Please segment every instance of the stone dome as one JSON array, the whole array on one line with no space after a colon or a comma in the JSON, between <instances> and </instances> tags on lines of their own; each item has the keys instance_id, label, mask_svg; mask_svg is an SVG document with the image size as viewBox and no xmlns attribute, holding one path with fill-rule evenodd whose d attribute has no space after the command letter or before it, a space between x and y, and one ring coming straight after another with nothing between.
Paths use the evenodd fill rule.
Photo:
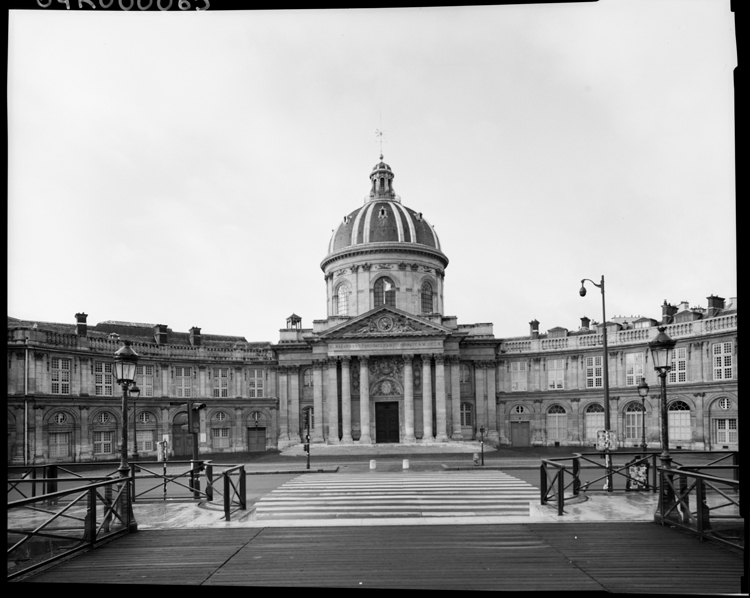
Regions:
<instances>
[{"instance_id":1,"label":"stone dome","mask_svg":"<svg viewBox=\"0 0 750 598\"><path fill-rule=\"evenodd\" d=\"M356 246L377 243L394 243L419 246L425 246L442 253L438 235L421 213L402 205L400 197L395 194L392 183L394 175L390 166L382 161L382 154L380 162L373 167L370 177L372 182L369 196L365 198L365 204L344 217L334 231L329 244L328 253L330 255Z\"/></svg>"}]
</instances>

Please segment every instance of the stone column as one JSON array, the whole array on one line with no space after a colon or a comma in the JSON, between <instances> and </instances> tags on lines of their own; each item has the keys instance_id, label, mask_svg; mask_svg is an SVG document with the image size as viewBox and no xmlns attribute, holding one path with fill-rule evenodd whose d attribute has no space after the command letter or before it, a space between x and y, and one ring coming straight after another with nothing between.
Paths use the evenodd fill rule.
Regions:
<instances>
[{"instance_id":1,"label":"stone column","mask_svg":"<svg viewBox=\"0 0 750 598\"><path fill-rule=\"evenodd\" d=\"M582 423L580 413L580 398L572 398L570 402L571 406L571 416L569 419L568 423L570 443L574 446L579 446L582 444L581 439L581 431Z\"/></svg>"},{"instance_id":2,"label":"stone column","mask_svg":"<svg viewBox=\"0 0 750 598\"><path fill-rule=\"evenodd\" d=\"M323 363L320 359L313 362L313 380L314 426L312 443L320 443L324 441L323 430L324 415L323 414L323 371L322 373Z\"/></svg>"},{"instance_id":3,"label":"stone column","mask_svg":"<svg viewBox=\"0 0 750 598\"><path fill-rule=\"evenodd\" d=\"M360 392L360 422L361 434L359 442L362 444L372 444L372 439L370 433L370 412L369 389L369 379L368 356L359 356L360 370L360 380L359 384Z\"/></svg>"},{"instance_id":4,"label":"stone column","mask_svg":"<svg viewBox=\"0 0 750 598\"><path fill-rule=\"evenodd\" d=\"M337 358L329 358L327 362L328 374L328 382L325 394L328 412L328 433L327 440L329 444L335 444L339 443L338 403L337 380Z\"/></svg>"},{"instance_id":5,"label":"stone column","mask_svg":"<svg viewBox=\"0 0 750 598\"><path fill-rule=\"evenodd\" d=\"M460 384L460 362L458 356L452 356L450 360L451 374L451 396L452 428L452 433L451 438L454 440L463 440L461 428L461 424L460 405L461 401Z\"/></svg>"},{"instance_id":6,"label":"stone column","mask_svg":"<svg viewBox=\"0 0 750 598\"><path fill-rule=\"evenodd\" d=\"M344 356L341 358L342 370L342 443L349 444L353 442L351 432L351 381L350 370L351 356Z\"/></svg>"},{"instance_id":7,"label":"stone column","mask_svg":"<svg viewBox=\"0 0 750 598\"><path fill-rule=\"evenodd\" d=\"M432 422L432 393L431 364L432 356L428 354L423 354L422 359L423 374L422 385L423 425L423 442L430 442L434 441Z\"/></svg>"},{"instance_id":8,"label":"stone column","mask_svg":"<svg viewBox=\"0 0 750 598\"><path fill-rule=\"evenodd\" d=\"M487 362L487 397L488 417L487 436L490 440L499 441L497 425L496 392L496 362L492 360Z\"/></svg>"},{"instance_id":9,"label":"stone column","mask_svg":"<svg viewBox=\"0 0 750 598\"><path fill-rule=\"evenodd\" d=\"M80 450L80 456L81 460L91 460L93 457L93 447L92 443L93 439L89 432L89 409L86 407L80 407L80 440L79 444ZM132 445L132 438L131 440L131 447Z\"/></svg>"},{"instance_id":10,"label":"stone column","mask_svg":"<svg viewBox=\"0 0 750 598\"><path fill-rule=\"evenodd\" d=\"M508 425L507 404L503 401L501 401L498 408L500 415L501 422L499 426L499 443L502 445L510 445Z\"/></svg>"},{"instance_id":11,"label":"stone column","mask_svg":"<svg viewBox=\"0 0 750 598\"><path fill-rule=\"evenodd\" d=\"M297 364L290 367L290 386L289 390L290 396L288 419L289 438L292 443L301 443L300 432L300 387L299 382L300 368Z\"/></svg>"},{"instance_id":12,"label":"stone column","mask_svg":"<svg viewBox=\"0 0 750 598\"><path fill-rule=\"evenodd\" d=\"M413 355L408 354L403 356L404 364L404 443L416 443L414 427L414 401L413 378Z\"/></svg>"},{"instance_id":13,"label":"stone column","mask_svg":"<svg viewBox=\"0 0 750 598\"><path fill-rule=\"evenodd\" d=\"M476 430L478 434L480 428L483 427L487 430L486 419L485 383L486 364L483 362L474 362L475 380L475 393L476 415Z\"/></svg>"},{"instance_id":14,"label":"stone column","mask_svg":"<svg viewBox=\"0 0 750 598\"><path fill-rule=\"evenodd\" d=\"M436 378L436 433L437 441L444 442L448 441L447 428L446 397L445 376L444 364L446 359L445 355L440 354L435 356Z\"/></svg>"},{"instance_id":15,"label":"stone column","mask_svg":"<svg viewBox=\"0 0 750 598\"><path fill-rule=\"evenodd\" d=\"M242 452L246 450L246 439L243 428L242 415L242 407L235 407L234 412L234 432L231 445L233 450L237 452Z\"/></svg>"},{"instance_id":16,"label":"stone column","mask_svg":"<svg viewBox=\"0 0 750 598\"><path fill-rule=\"evenodd\" d=\"M278 371L279 375L279 441L282 446L289 440L288 420L288 367L284 366L280 366Z\"/></svg>"}]
</instances>

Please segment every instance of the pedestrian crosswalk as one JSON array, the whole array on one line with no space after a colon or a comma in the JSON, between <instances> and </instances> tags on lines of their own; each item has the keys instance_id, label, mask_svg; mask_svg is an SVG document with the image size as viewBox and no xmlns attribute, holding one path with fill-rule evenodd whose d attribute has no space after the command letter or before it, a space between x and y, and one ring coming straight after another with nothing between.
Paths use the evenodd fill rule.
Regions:
<instances>
[{"instance_id":1,"label":"pedestrian crosswalk","mask_svg":"<svg viewBox=\"0 0 750 598\"><path fill-rule=\"evenodd\" d=\"M499 471L453 472L423 473L417 472L362 474L318 474L302 475L284 484L258 501L255 506L255 520L306 519L361 519L365 518L530 516L530 502L539 500L539 490L526 482Z\"/></svg>"}]
</instances>

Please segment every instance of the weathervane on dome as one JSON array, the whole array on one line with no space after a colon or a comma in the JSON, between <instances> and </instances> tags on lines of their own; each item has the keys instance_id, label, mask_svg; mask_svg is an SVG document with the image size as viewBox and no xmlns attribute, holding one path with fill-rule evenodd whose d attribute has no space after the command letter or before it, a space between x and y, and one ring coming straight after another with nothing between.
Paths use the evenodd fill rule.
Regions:
<instances>
[{"instance_id":1,"label":"weathervane on dome","mask_svg":"<svg viewBox=\"0 0 750 598\"><path fill-rule=\"evenodd\" d=\"M380 129L376 129L376 136L378 139L380 143L380 160L384 159L383 158L383 152L382 148L384 132L382 130L382 114L381 117L381 125Z\"/></svg>"}]
</instances>

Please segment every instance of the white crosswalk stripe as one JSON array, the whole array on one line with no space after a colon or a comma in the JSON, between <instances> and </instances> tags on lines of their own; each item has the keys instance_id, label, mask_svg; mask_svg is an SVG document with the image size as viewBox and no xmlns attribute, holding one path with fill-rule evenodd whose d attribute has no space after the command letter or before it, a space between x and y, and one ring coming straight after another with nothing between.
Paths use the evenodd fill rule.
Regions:
<instances>
[{"instance_id":1,"label":"white crosswalk stripe","mask_svg":"<svg viewBox=\"0 0 750 598\"><path fill-rule=\"evenodd\" d=\"M529 502L539 501L539 490L527 483L502 472L456 472L422 473L415 472L364 474L316 474L302 475L286 483L258 501L255 506L255 520L292 519L317 519L419 517L526 516L530 514Z\"/></svg>"}]
</instances>

